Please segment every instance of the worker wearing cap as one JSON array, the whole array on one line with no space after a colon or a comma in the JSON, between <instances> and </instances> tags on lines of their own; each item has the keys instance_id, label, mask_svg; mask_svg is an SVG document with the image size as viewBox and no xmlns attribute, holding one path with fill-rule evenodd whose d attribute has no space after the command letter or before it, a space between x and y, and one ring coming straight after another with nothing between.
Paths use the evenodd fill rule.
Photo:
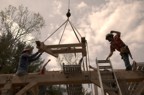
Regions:
<instances>
[{"instance_id":1,"label":"worker wearing cap","mask_svg":"<svg viewBox=\"0 0 144 95\"><path fill-rule=\"evenodd\" d=\"M106 35L106 41L107 39L110 43L110 53L106 59L107 60L112 56L114 51L116 50L120 52L120 56L121 55L123 60L125 64L126 70L131 70L132 68L132 67L129 60L129 55L132 59L132 56L128 47L121 39L121 37L120 39L121 33L117 31L111 31L110 33ZM112 35L115 33L117 35Z\"/></svg>"},{"instance_id":2,"label":"worker wearing cap","mask_svg":"<svg viewBox=\"0 0 144 95\"><path fill-rule=\"evenodd\" d=\"M25 49L23 50L21 55L20 58L17 71L16 74L16 75L21 76L26 75L28 70L28 65L29 67L30 63L36 60L42 55L42 51L40 50L39 49L36 53L32 54L33 48L34 47L25 47L27 48L23 48Z\"/></svg>"}]
</instances>

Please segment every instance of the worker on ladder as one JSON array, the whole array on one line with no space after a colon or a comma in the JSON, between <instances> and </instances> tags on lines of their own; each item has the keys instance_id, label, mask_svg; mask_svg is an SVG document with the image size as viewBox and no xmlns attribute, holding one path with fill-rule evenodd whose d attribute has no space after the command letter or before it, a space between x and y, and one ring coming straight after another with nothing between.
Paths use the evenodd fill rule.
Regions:
<instances>
[{"instance_id":1,"label":"worker on ladder","mask_svg":"<svg viewBox=\"0 0 144 95\"><path fill-rule=\"evenodd\" d=\"M26 46L28 47L24 48L24 50L23 50L19 60L18 68L16 74L16 75L21 76L26 75L28 70L28 65L29 67L30 63L36 60L42 55L43 51L39 49L38 50L36 53L32 54L33 48L34 47Z\"/></svg>"},{"instance_id":2,"label":"worker on ladder","mask_svg":"<svg viewBox=\"0 0 144 95\"><path fill-rule=\"evenodd\" d=\"M132 67L129 60L129 56L133 59L130 51L127 45L122 41L120 37L121 35L121 33L117 31L111 31L110 33L106 35L106 41L107 39L110 43L110 53L106 59L107 60L112 56L114 51L116 50L119 51L122 58L125 64L126 68L126 70L132 70ZM117 35L112 35L115 33Z\"/></svg>"}]
</instances>

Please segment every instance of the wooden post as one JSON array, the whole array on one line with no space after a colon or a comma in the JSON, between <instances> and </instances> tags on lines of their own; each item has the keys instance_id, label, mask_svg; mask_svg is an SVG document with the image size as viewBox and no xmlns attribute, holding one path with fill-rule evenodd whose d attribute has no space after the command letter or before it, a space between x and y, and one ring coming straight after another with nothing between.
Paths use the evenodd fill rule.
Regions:
<instances>
[{"instance_id":1,"label":"wooden post","mask_svg":"<svg viewBox=\"0 0 144 95\"><path fill-rule=\"evenodd\" d=\"M132 95L144 95L144 94L141 93L144 92L144 81L142 82L140 82L137 87L134 91Z\"/></svg>"},{"instance_id":2,"label":"wooden post","mask_svg":"<svg viewBox=\"0 0 144 95\"><path fill-rule=\"evenodd\" d=\"M12 93L12 81L11 83L12 76L8 76L6 80L6 82L4 86L1 90L1 95L11 95Z\"/></svg>"},{"instance_id":3,"label":"wooden post","mask_svg":"<svg viewBox=\"0 0 144 95\"><path fill-rule=\"evenodd\" d=\"M1 95L11 95L11 88L12 90L11 86L12 88L12 83L11 82L7 82L2 89L2 91Z\"/></svg>"},{"instance_id":4,"label":"wooden post","mask_svg":"<svg viewBox=\"0 0 144 95\"><path fill-rule=\"evenodd\" d=\"M94 84L94 91L95 95L98 95L98 89L97 85Z\"/></svg>"},{"instance_id":5,"label":"wooden post","mask_svg":"<svg viewBox=\"0 0 144 95\"><path fill-rule=\"evenodd\" d=\"M130 95L128 89L127 82L123 80L118 80L119 85L122 93L122 95Z\"/></svg>"},{"instance_id":6,"label":"wooden post","mask_svg":"<svg viewBox=\"0 0 144 95\"><path fill-rule=\"evenodd\" d=\"M24 93L28 91L28 90L38 84L36 83L38 82L33 81L35 82L32 82L27 85L17 93L15 94L17 95L21 95L26 94Z\"/></svg>"}]
</instances>

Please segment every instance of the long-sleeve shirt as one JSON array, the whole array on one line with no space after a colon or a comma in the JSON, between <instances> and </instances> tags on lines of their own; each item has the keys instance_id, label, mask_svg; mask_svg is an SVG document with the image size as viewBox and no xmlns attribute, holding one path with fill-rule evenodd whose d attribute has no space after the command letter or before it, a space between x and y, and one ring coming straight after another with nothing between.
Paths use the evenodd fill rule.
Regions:
<instances>
[{"instance_id":1,"label":"long-sleeve shirt","mask_svg":"<svg viewBox=\"0 0 144 95\"><path fill-rule=\"evenodd\" d=\"M20 57L18 68L18 70L22 70L27 72L28 68L28 67L30 64L32 62L36 60L40 57L42 53L37 52L34 54L30 55L27 53L23 53Z\"/></svg>"}]
</instances>

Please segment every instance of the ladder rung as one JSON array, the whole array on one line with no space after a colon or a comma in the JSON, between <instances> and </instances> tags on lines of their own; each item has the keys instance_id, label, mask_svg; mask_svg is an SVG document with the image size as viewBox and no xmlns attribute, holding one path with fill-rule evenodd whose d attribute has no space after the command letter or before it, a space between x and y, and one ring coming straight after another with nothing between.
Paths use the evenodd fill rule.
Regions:
<instances>
[{"instance_id":1,"label":"ladder rung","mask_svg":"<svg viewBox=\"0 0 144 95\"><path fill-rule=\"evenodd\" d=\"M97 60L97 63L110 63L110 60Z\"/></svg>"},{"instance_id":2,"label":"ladder rung","mask_svg":"<svg viewBox=\"0 0 144 95\"><path fill-rule=\"evenodd\" d=\"M111 68L112 70L112 67L110 66L99 66L99 69L110 69Z\"/></svg>"}]
</instances>

